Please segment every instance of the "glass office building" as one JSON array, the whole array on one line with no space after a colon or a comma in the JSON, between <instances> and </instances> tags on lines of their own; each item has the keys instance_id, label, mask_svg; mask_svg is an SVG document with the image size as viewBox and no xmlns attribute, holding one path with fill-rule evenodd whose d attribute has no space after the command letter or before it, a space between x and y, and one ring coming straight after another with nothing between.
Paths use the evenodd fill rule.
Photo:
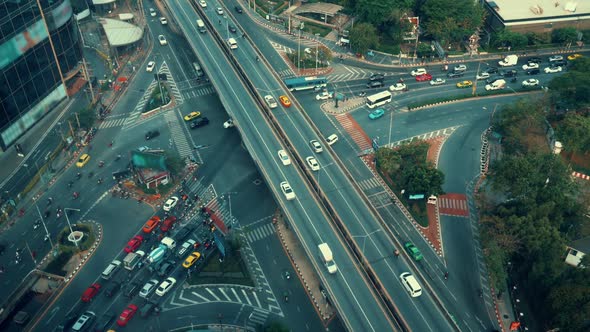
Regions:
<instances>
[{"instance_id":1,"label":"glass office building","mask_svg":"<svg viewBox=\"0 0 590 332\"><path fill-rule=\"evenodd\" d=\"M3 151L15 143L18 138L31 129L60 102L67 97L64 81L68 74L76 70L82 57L81 39L76 24L71 5L69 0L0 0L0 147Z\"/></svg>"}]
</instances>

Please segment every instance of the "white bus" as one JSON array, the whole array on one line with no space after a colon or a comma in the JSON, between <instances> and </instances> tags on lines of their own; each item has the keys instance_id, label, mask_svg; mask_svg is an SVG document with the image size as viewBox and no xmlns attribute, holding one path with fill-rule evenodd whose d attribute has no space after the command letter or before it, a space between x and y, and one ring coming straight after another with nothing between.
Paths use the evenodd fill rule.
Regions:
<instances>
[{"instance_id":1,"label":"white bus","mask_svg":"<svg viewBox=\"0 0 590 332\"><path fill-rule=\"evenodd\" d=\"M388 91L386 90L379 93L373 95L367 96L366 101L366 106L370 108L372 108L383 105L392 101L392 94Z\"/></svg>"}]
</instances>

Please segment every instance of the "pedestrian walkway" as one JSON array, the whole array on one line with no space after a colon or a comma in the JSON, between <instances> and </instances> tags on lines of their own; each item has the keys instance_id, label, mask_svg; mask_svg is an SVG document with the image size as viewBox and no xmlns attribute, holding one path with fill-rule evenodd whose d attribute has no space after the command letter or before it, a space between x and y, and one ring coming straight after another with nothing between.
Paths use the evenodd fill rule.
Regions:
<instances>
[{"instance_id":1,"label":"pedestrian walkway","mask_svg":"<svg viewBox=\"0 0 590 332\"><path fill-rule=\"evenodd\" d=\"M265 326L264 325L267 319L269 313L267 312L256 309L254 309L254 311L249 315L248 320L246 324L246 328L250 330L258 330L260 325L261 326Z\"/></svg>"},{"instance_id":2,"label":"pedestrian walkway","mask_svg":"<svg viewBox=\"0 0 590 332\"><path fill-rule=\"evenodd\" d=\"M356 67L339 64L336 63L332 65L333 70L331 74L327 75L328 81L332 83L346 81L362 79L368 79L374 72L370 70ZM388 74L384 74L385 76Z\"/></svg>"},{"instance_id":3,"label":"pedestrian walkway","mask_svg":"<svg viewBox=\"0 0 590 332\"><path fill-rule=\"evenodd\" d=\"M284 79L287 78L295 77L296 75L292 69L288 68L289 69L285 69L278 71L279 76Z\"/></svg>"},{"instance_id":4,"label":"pedestrian walkway","mask_svg":"<svg viewBox=\"0 0 590 332\"><path fill-rule=\"evenodd\" d=\"M364 191L366 191L374 188L381 187L381 185L379 181L374 177L371 177L371 178L358 181L357 183L360 188Z\"/></svg>"},{"instance_id":5,"label":"pedestrian walkway","mask_svg":"<svg viewBox=\"0 0 590 332\"><path fill-rule=\"evenodd\" d=\"M117 127L122 126L126 123L127 119L126 117L116 116L108 116L110 117L106 117L98 126L98 129L103 129Z\"/></svg>"},{"instance_id":6,"label":"pedestrian walkway","mask_svg":"<svg viewBox=\"0 0 590 332\"><path fill-rule=\"evenodd\" d=\"M348 114L340 114L335 116L336 119L357 145L361 152L372 148L371 141L367 135L354 118Z\"/></svg>"},{"instance_id":7,"label":"pedestrian walkway","mask_svg":"<svg viewBox=\"0 0 590 332\"><path fill-rule=\"evenodd\" d=\"M167 123L170 130L171 136L170 148L173 144L183 160L188 157L192 157L192 148L186 138L185 133L180 123L179 124L179 119L175 112L165 112L164 117Z\"/></svg>"},{"instance_id":8,"label":"pedestrian walkway","mask_svg":"<svg viewBox=\"0 0 590 332\"><path fill-rule=\"evenodd\" d=\"M450 193L451 194L440 195L437 201L440 214L444 215L455 216L468 217L469 213L466 194L462 194Z\"/></svg>"},{"instance_id":9,"label":"pedestrian walkway","mask_svg":"<svg viewBox=\"0 0 590 332\"><path fill-rule=\"evenodd\" d=\"M270 223L268 224L264 224L252 229L248 229L246 232L246 237L250 243L252 243L263 239L267 237L276 234L275 229Z\"/></svg>"}]
</instances>

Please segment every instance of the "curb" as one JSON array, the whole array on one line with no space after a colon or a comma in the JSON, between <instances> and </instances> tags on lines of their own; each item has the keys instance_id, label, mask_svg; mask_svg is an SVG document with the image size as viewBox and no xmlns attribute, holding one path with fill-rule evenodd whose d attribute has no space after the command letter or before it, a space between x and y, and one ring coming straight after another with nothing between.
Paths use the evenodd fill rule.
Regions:
<instances>
[{"instance_id":1,"label":"curb","mask_svg":"<svg viewBox=\"0 0 590 332\"><path fill-rule=\"evenodd\" d=\"M577 172L573 171L575 172L572 172L572 176L582 179L590 181L590 176L587 175L582 173Z\"/></svg>"}]
</instances>

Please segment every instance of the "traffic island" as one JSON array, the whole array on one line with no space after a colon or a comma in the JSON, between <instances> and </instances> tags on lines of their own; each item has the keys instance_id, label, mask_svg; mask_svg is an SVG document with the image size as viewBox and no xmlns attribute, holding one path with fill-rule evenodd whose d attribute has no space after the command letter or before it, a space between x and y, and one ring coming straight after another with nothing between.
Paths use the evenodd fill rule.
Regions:
<instances>
[{"instance_id":1,"label":"traffic island","mask_svg":"<svg viewBox=\"0 0 590 332\"><path fill-rule=\"evenodd\" d=\"M227 256L221 262L219 251L216 250L209 258L200 271L194 273L190 273L190 277L186 280L189 285L218 284L239 285L250 287L254 287L254 283L245 264L241 254Z\"/></svg>"}]
</instances>

